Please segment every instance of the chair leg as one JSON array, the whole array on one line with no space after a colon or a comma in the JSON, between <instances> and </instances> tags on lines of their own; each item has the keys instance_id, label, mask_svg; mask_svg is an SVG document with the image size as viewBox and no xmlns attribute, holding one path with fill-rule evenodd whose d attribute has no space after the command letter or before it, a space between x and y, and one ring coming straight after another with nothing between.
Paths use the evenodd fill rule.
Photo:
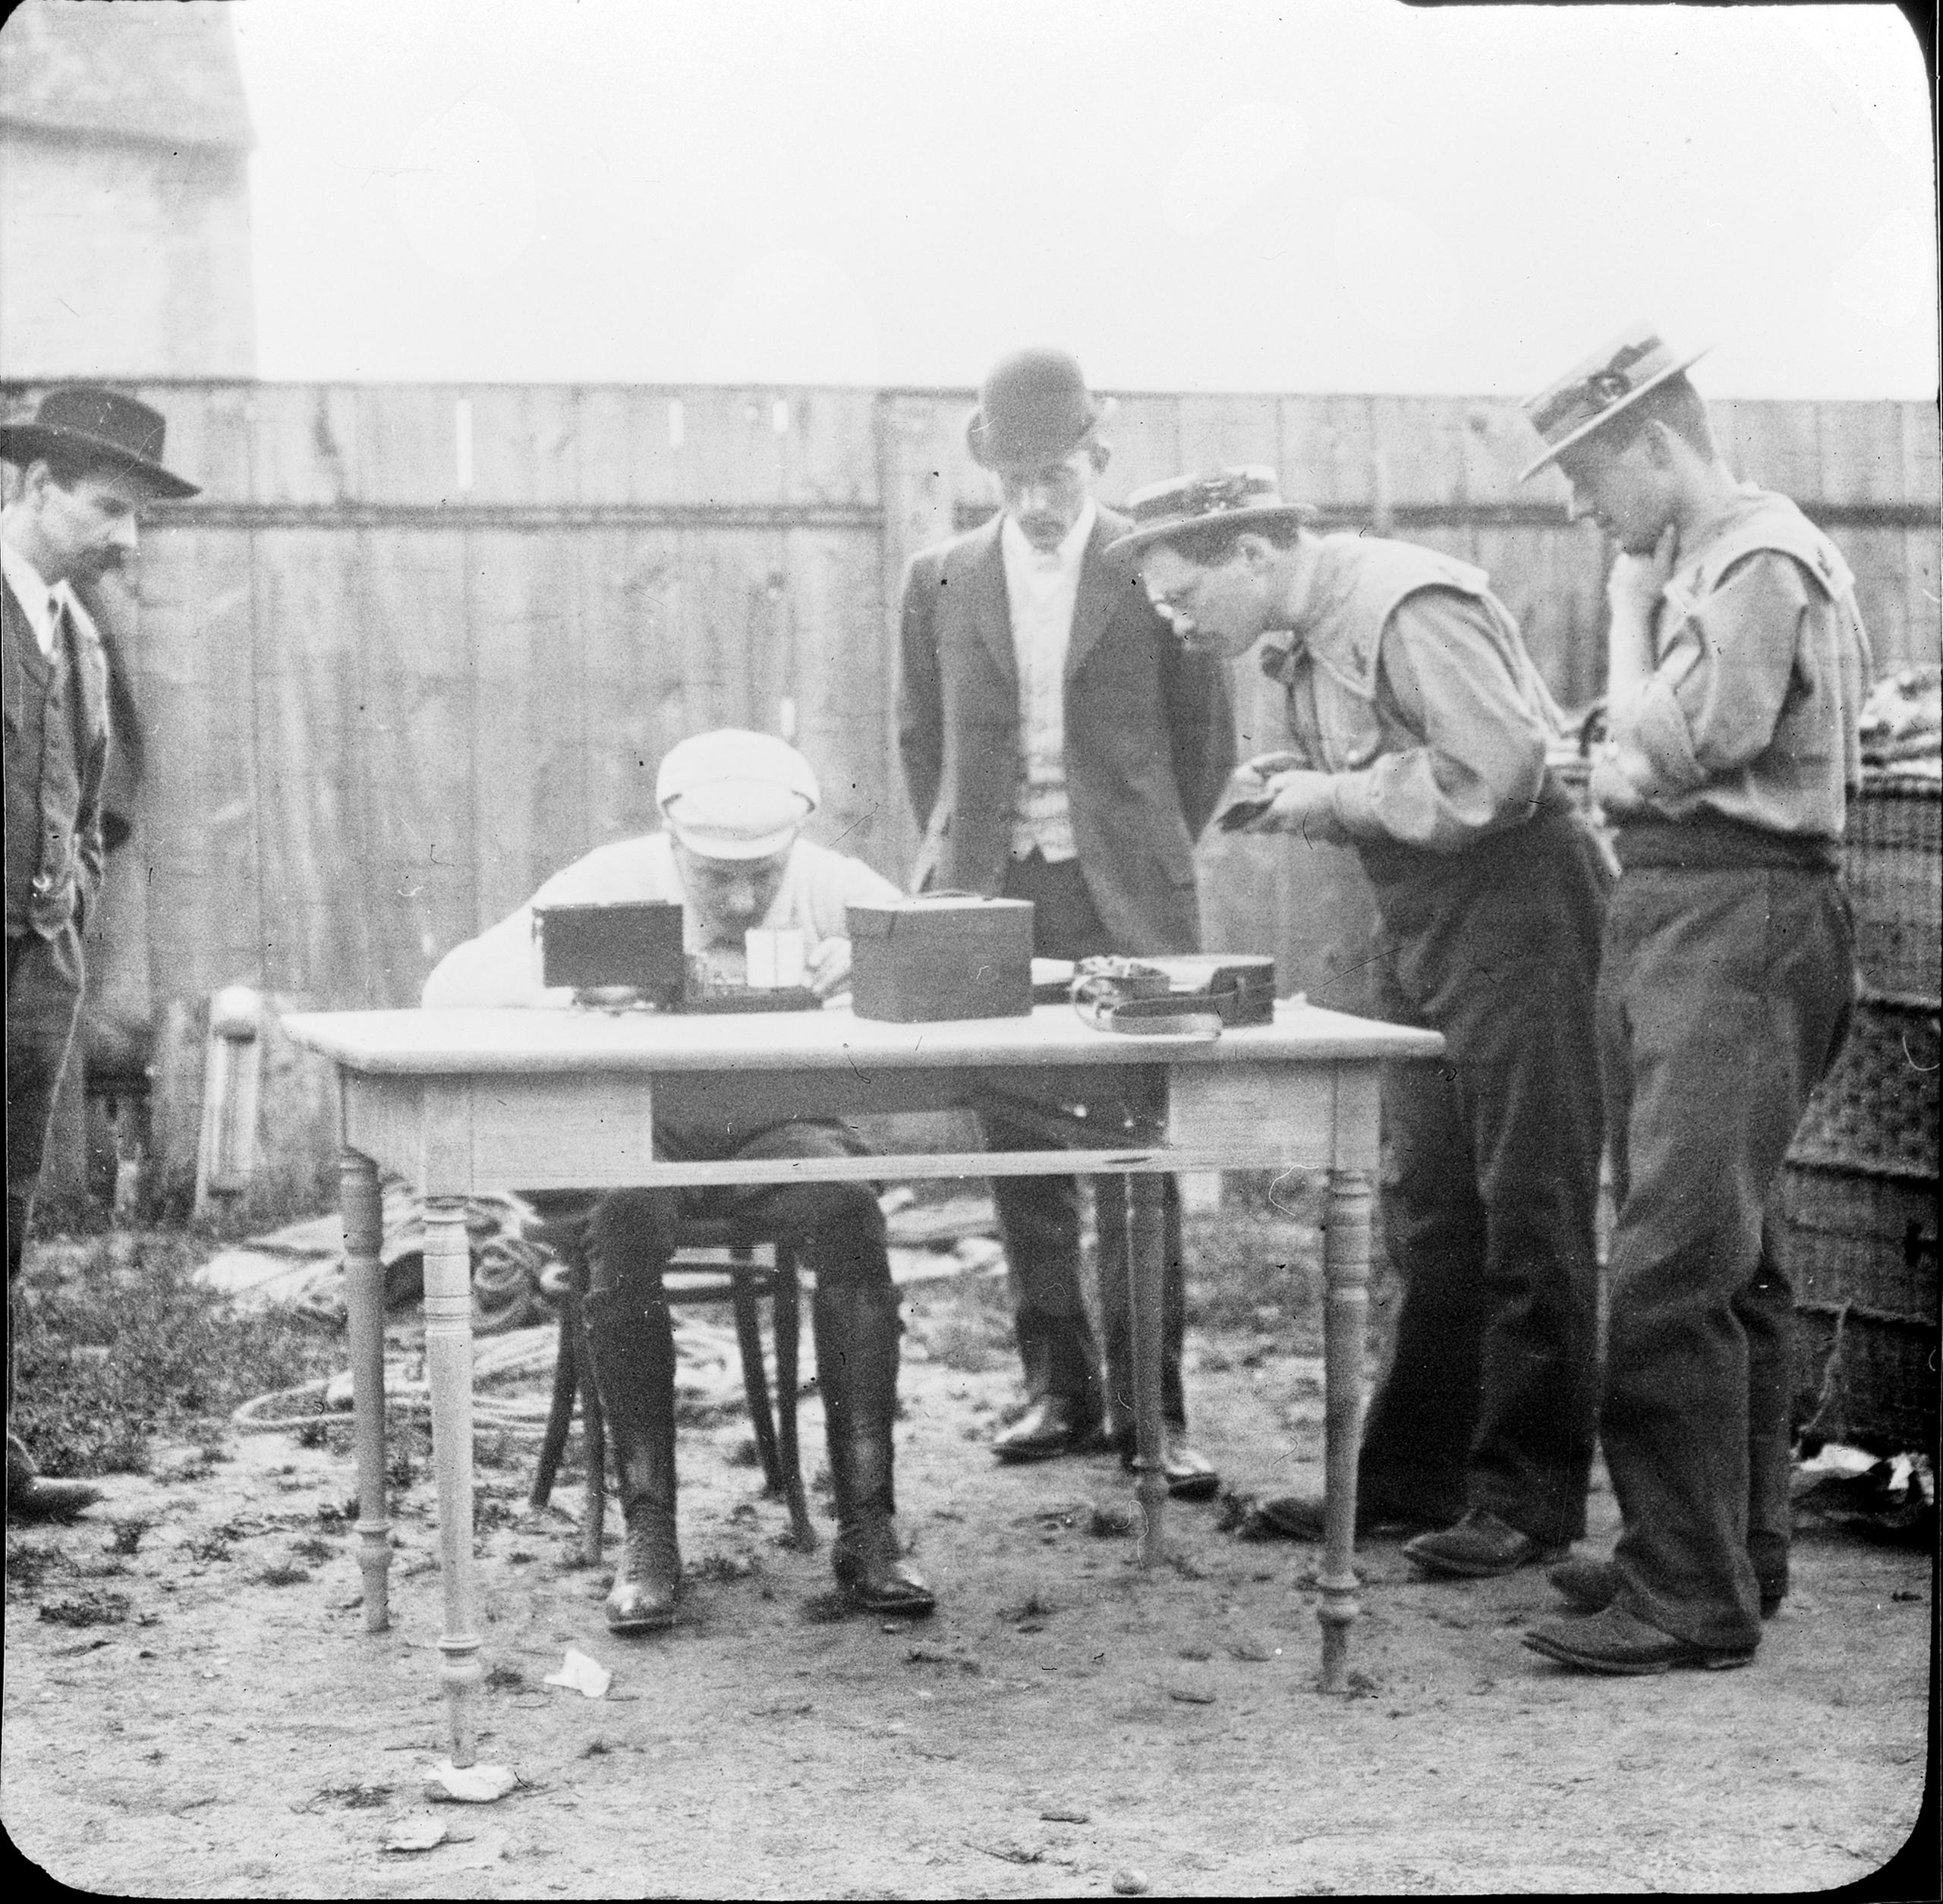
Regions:
<instances>
[{"instance_id":1,"label":"chair leg","mask_svg":"<svg viewBox=\"0 0 1943 1904\"><path fill-rule=\"evenodd\" d=\"M569 1434L579 1382L578 1339L581 1325L578 1296L570 1286L562 1296L559 1324L559 1333L550 1411L529 1498L531 1508L541 1509L547 1507Z\"/></svg>"},{"instance_id":2,"label":"chair leg","mask_svg":"<svg viewBox=\"0 0 1943 1904\"><path fill-rule=\"evenodd\" d=\"M779 1242L775 1247L775 1273L773 1283L773 1312L776 1356L779 1449L784 1490L789 1511L794 1542L798 1551L813 1551L819 1543L809 1515L802 1475L798 1431L798 1354L800 1339L800 1293L795 1253L789 1245Z\"/></svg>"},{"instance_id":3,"label":"chair leg","mask_svg":"<svg viewBox=\"0 0 1943 1904\"><path fill-rule=\"evenodd\" d=\"M775 1426L769 1399L767 1374L761 1342L756 1289L752 1282L738 1276L734 1286L733 1306L748 1405L767 1493L779 1495L783 1492Z\"/></svg>"}]
</instances>

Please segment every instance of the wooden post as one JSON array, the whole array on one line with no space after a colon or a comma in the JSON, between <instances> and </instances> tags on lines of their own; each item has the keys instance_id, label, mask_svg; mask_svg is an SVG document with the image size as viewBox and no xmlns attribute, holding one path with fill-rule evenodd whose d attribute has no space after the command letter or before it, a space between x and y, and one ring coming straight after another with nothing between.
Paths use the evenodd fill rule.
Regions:
<instances>
[{"instance_id":1,"label":"wooden post","mask_svg":"<svg viewBox=\"0 0 1943 1904\"><path fill-rule=\"evenodd\" d=\"M1163 1515L1166 1493L1161 1372L1164 1323L1165 1238L1164 1208L1165 1178L1163 1173L1143 1170L1128 1176L1129 1310L1134 1367L1136 1452L1133 1462L1142 1515L1136 1537L1136 1559L1142 1568L1152 1567L1164 1556Z\"/></svg>"},{"instance_id":2,"label":"wooden post","mask_svg":"<svg viewBox=\"0 0 1943 1904\"><path fill-rule=\"evenodd\" d=\"M342 1155L340 1174L359 1506L358 1558L363 1579L365 1631L382 1632L389 1627L388 1576L390 1555L386 1481L383 1271L379 1258L382 1240L382 1200L377 1169L372 1160L348 1150Z\"/></svg>"},{"instance_id":3,"label":"wooden post","mask_svg":"<svg viewBox=\"0 0 1943 1904\"><path fill-rule=\"evenodd\" d=\"M474 1705L482 1674L473 1557L472 1332L470 1254L463 1198L433 1195L425 1201L424 1309L428 1380L431 1393L444 1607L444 1631L438 1643L442 1657L439 1676L447 1701L455 1767L472 1765L477 1757Z\"/></svg>"},{"instance_id":4,"label":"wooden post","mask_svg":"<svg viewBox=\"0 0 1943 1904\"><path fill-rule=\"evenodd\" d=\"M1372 1182L1368 1171L1335 1169L1330 1172L1324 1245L1325 1481L1324 1559L1317 1581L1323 1598L1317 1612L1323 1635L1322 1692L1347 1693L1349 1629L1359 1616L1358 1578L1354 1566L1354 1534L1371 1242Z\"/></svg>"}]
</instances>

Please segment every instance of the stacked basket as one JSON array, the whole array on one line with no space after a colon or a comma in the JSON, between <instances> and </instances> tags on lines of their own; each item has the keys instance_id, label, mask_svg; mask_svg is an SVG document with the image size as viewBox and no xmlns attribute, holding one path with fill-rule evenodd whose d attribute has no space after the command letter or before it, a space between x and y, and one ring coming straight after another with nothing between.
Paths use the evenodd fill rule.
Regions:
<instances>
[{"instance_id":1,"label":"stacked basket","mask_svg":"<svg viewBox=\"0 0 1943 1904\"><path fill-rule=\"evenodd\" d=\"M1875 772L1851 809L1844 863L1855 920L1863 993L1843 1052L1812 1100L1784 1165L1777 1194L1779 1255L1795 1291L1798 1322L1794 1380L1797 1421L1804 1433L1888 1449L1934 1449L1938 1430L1938 1174L1939 964L1943 962L1943 894L1938 850L1943 787L1935 776Z\"/></svg>"}]
</instances>

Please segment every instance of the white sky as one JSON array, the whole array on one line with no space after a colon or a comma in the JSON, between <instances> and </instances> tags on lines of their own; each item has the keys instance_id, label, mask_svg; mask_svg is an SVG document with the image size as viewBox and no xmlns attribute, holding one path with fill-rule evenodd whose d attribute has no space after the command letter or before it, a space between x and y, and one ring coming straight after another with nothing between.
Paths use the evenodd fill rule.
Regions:
<instances>
[{"instance_id":1,"label":"white sky","mask_svg":"<svg viewBox=\"0 0 1943 1904\"><path fill-rule=\"evenodd\" d=\"M1409 8L1384 0L250 0L231 9L260 145L253 162L260 373L268 378L975 383L995 356L1024 341L1065 344L1103 388L1527 393L1637 316L1652 317L1676 343L1718 341L1704 380L1714 395L1875 398L1928 396L1938 379L1936 219L1927 80L1914 36L1891 6Z\"/></svg>"}]
</instances>

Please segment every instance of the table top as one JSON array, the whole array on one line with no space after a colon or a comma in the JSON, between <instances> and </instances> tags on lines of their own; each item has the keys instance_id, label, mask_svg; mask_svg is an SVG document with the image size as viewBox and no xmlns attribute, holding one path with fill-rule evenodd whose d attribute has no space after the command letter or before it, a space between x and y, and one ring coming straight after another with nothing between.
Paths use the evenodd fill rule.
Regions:
<instances>
[{"instance_id":1,"label":"table top","mask_svg":"<svg viewBox=\"0 0 1943 1904\"><path fill-rule=\"evenodd\" d=\"M734 1070L896 1069L1041 1065L1212 1065L1435 1057L1444 1047L1436 1032L1373 1021L1286 999L1277 1002L1272 1025L1226 1028L1215 1038L1131 1035L1097 1030L1068 1005L1040 1006L1028 1016L904 1024L857 1018L846 1005L811 1012L685 1015L568 1008L381 1011L288 1014L282 1021L293 1040L357 1073L396 1075Z\"/></svg>"}]
</instances>

